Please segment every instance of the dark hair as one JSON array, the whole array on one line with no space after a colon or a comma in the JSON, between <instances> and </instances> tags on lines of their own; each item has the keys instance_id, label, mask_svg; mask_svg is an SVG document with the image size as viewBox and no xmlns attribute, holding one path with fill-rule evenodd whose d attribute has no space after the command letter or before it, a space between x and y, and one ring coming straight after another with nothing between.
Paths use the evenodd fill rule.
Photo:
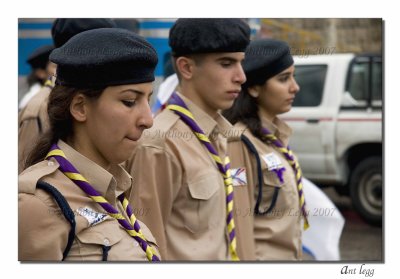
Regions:
<instances>
[{"instance_id":1,"label":"dark hair","mask_svg":"<svg viewBox=\"0 0 400 279\"><path fill-rule=\"evenodd\" d=\"M95 89L81 89L63 86L61 85L55 85L50 94L49 97L47 109L50 127L39 139L27 157L24 168L26 168L41 161L45 158L53 143L56 143L59 139L66 140L69 136L73 135L73 118L70 112L70 106L73 99L76 94L80 93L91 99L95 100L99 98L105 88Z\"/></svg>"},{"instance_id":2,"label":"dark hair","mask_svg":"<svg viewBox=\"0 0 400 279\"><path fill-rule=\"evenodd\" d=\"M258 104L256 98L252 97L248 92L248 88L243 88L238 97L235 101L233 105L230 109L223 111L223 116L234 125L238 122L242 122L246 125L253 135L260 139L261 141L265 142L266 139L262 132L262 127L261 120L258 114Z\"/></svg>"}]
</instances>

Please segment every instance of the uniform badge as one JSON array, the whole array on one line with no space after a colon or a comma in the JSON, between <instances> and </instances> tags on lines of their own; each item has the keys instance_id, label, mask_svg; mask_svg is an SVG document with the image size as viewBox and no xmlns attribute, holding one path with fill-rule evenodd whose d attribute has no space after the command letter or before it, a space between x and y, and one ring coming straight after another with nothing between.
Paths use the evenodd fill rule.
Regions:
<instances>
[{"instance_id":1,"label":"uniform badge","mask_svg":"<svg viewBox=\"0 0 400 279\"><path fill-rule=\"evenodd\" d=\"M234 186L243 186L247 185L247 182L246 169L243 167L235 169L231 169L231 174L233 185Z\"/></svg>"},{"instance_id":2,"label":"uniform badge","mask_svg":"<svg viewBox=\"0 0 400 279\"><path fill-rule=\"evenodd\" d=\"M261 156L267 165L268 171L271 171L275 173L278 178L280 182L280 183L284 183L283 173L286 169L282 166L282 162L280 158L276 154L272 153L268 153Z\"/></svg>"},{"instance_id":3,"label":"uniform badge","mask_svg":"<svg viewBox=\"0 0 400 279\"><path fill-rule=\"evenodd\" d=\"M98 224L104 221L109 217L107 214L98 212L88 207L83 207L85 208L79 208L77 209L77 213L83 217L88 221L90 227Z\"/></svg>"},{"instance_id":4,"label":"uniform badge","mask_svg":"<svg viewBox=\"0 0 400 279\"><path fill-rule=\"evenodd\" d=\"M280 168L282 167L282 163L279 157L274 153L267 153L269 154L264 154L263 153L262 158L266 164L269 171L275 170Z\"/></svg>"}]
</instances>

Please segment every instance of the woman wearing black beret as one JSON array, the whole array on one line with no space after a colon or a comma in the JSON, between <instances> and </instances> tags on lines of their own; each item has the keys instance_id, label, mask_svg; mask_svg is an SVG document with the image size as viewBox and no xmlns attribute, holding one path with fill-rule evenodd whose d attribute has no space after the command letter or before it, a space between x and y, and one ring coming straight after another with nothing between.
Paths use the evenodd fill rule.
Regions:
<instances>
[{"instance_id":1,"label":"woman wearing black beret","mask_svg":"<svg viewBox=\"0 0 400 279\"><path fill-rule=\"evenodd\" d=\"M49 97L48 110L50 130L42 136L27 160L27 169L19 175L19 260L35 260L58 261L64 260L83 261L159 261L159 255L155 241L147 226L136 219L136 215L129 201L132 197L132 177L119 164L128 159L143 131L152 126L153 120L148 102L153 90L154 70L158 60L154 48L144 39L129 31L115 28L101 28L80 33L72 38L65 44L51 53L50 60L57 64L57 75L56 84Z\"/></svg>"},{"instance_id":2,"label":"woman wearing black beret","mask_svg":"<svg viewBox=\"0 0 400 279\"><path fill-rule=\"evenodd\" d=\"M295 157L288 146L291 129L277 116L290 110L294 99L299 89L294 77L295 69L289 46L285 42L269 39L264 39L251 42L245 53L245 59L243 65L247 80L242 87L242 91L231 109L227 110L224 114L231 122L239 133L232 133L229 146L233 168L231 172L235 187L234 193L236 210L236 214L243 218L236 218L238 230L243 234L251 236L246 239L238 238L239 255L244 259L271 260L300 260L302 255L302 247L301 238L303 221L304 227L308 226L307 219L302 217L306 211L301 181L301 170Z\"/></svg>"},{"instance_id":3,"label":"woman wearing black beret","mask_svg":"<svg viewBox=\"0 0 400 279\"><path fill-rule=\"evenodd\" d=\"M48 128L47 105L49 94L54 86L55 80L54 74L56 70L56 65L50 61L48 65L51 69L51 74L45 76L46 80L43 87L40 88L29 101L23 109L19 112L18 117L18 173L23 172L24 163L32 147L32 143L38 140L38 139ZM99 18L59 18L54 20L51 31L53 43L56 48L59 48L75 35L81 32L94 29L103 28L115 28L116 26L115 22L111 19ZM49 51L46 57L46 64L47 62L51 51ZM23 104L21 99L21 105Z\"/></svg>"}]
</instances>

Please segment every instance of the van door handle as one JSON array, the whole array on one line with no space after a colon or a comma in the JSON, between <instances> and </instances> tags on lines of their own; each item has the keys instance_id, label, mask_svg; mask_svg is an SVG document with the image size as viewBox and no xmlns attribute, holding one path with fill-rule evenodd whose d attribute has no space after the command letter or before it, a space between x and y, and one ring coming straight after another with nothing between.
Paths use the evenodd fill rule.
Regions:
<instances>
[{"instance_id":1,"label":"van door handle","mask_svg":"<svg viewBox=\"0 0 400 279\"><path fill-rule=\"evenodd\" d=\"M310 118L306 120L306 122L311 124L315 124L319 123L319 119Z\"/></svg>"}]
</instances>

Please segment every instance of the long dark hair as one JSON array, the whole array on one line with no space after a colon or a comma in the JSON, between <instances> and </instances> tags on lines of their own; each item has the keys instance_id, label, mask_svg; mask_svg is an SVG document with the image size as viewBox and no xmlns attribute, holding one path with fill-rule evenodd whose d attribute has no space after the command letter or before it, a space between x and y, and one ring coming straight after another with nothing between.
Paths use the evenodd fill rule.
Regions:
<instances>
[{"instance_id":1,"label":"long dark hair","mask_svg":"<svg viewBox=\"0 0 400 279\"><path fill-rule=\"evenodd\" d=\"M248 88L243 88L238 97L231 108L223 112L223 116L229 120L233 125L238 122L242 122L246 125L253 135L260 139L261 141L265 142L265 137L262 132L262 127L261 120L258 114L258 104L256 98L252 97L248 92Z\"/></svg>"},{"instance_id":2,"label":"long dark hair","mask_svg":"<svg viewBox=\"0 0 400 279\"><path fill-rule=\"evenodd\" d=\"M56 143L59 139L66 140L69 136L73 135L73 118L70 112L70 106L75 94L80 93L94 100L98 99L104 90L106 88L94 89L79 89L60 85L56 85L52 90L49 97L47 109L50 127L39 139L30 152L24 164L24 169L41 161L45 158L53 143Z\"/></svg>"}]
</instances>

